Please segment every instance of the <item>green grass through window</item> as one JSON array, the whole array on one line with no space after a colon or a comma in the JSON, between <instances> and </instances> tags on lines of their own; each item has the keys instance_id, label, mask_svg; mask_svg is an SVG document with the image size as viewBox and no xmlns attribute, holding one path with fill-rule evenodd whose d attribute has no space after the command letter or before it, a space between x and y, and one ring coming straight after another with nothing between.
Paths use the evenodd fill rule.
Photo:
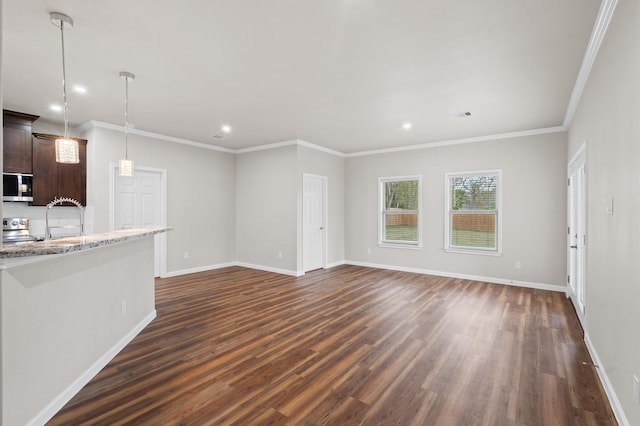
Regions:
<instances>
[{"instance_id":1,"label":"green grass through window","mask_svg":"<svg viewBox=\"0 0 640 426\"><path fill-rule=\"evenodd\" d=\"M495 232L484 232L478 231L458 230L453 229L451 236L451 246L468 247L489 248L494 249L496 248L495 237Z\"/></svg>"},{"instance_id":2,"label":"green grass through window","mask_svg":"<svg viewBox=\"0 0 640 426\"><path fill-rule=\"evenodd\" d=\"M385 240L390 241L400 241L417 242L418 238L417 225L386 225L385 230Z\"/></svg>"}]
</instances>

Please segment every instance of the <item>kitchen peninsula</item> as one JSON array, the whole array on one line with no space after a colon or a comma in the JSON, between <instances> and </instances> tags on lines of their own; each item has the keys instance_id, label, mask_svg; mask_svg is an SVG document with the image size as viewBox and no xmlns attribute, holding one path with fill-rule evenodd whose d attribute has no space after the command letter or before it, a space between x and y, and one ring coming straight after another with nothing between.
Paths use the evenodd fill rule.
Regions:
<instances>
[{"instance_id":1,"label":"kitchen peninsula","mask_svg":"<svg viewBox=\"0 0 640 426\"><path fill-rule=\"evenodd\" d=\"M156 317L154 286L154 235L172 229L164 227L124 230L99 234L58 239L3 247L0 251L0 286L2 310L2 424L43 424L50 418L147 325Z\"/></svg>"}]
</instances>

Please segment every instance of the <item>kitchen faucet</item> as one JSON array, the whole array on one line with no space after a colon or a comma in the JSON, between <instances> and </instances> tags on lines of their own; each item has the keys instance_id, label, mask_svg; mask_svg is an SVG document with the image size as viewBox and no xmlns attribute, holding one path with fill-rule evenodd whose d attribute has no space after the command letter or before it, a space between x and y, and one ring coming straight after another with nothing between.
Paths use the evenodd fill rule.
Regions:
<instances>
[{"instance_id":1,"label":"kitchen faucet","mask_svg":"<svg viewBox=\"0 0 640 426\"><path fill-rule=\"evenodd\" d=\"M63 197L59 198L55 197L53 201L47 204L47 208L45 218L45 240L48 240L52 238L51 229L52 227L49 226L49 219L48 221L49 210L56 205L66 202L74 204L79 210L80 222L79 226L71 226L80 228L80 236L84 235L84 208L80 202L74 199L70 198Z\"/></svg>"}]
</instances>

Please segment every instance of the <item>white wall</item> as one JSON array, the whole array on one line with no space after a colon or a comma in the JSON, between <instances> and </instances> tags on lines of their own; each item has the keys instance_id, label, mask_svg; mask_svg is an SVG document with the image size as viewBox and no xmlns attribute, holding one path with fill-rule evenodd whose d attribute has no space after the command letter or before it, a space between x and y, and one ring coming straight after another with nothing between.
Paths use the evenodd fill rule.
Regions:
<instances>
[{"instance_id":1,"label":"white wall","mask_svg":"<svg viewBox=\"0 0 640 426\"><path fill-rule=\"evenodd\" d=\"M167 170L167 204L167 225L174 228L167 236L167 269L169 274L228 263L235 260L235 155L133 134L129 134L129 156L135 163L136 167L148 167ZM123 155L124 143L124 133L102 128L92 128L84 137L89 140L87 147L87 204L94 210L95 232L109 231L109 187L110 165L117 162ZM189 259L184 259L184 252L189 252Z\"/></svg>"},{"instance_id":2,"label":"white wall","mask_svg":"<svg viewBox=\"0 0 640 426\"><path fill-rule=\"evenodd\" d=\"M474 276L503 280L564 287L566 282L565 242L566 224L566 133L557 133L502 140L431 148L380 155L372 155L348 158L346 166L346 261L454 274ZM474 255L444 252L444 173L490 169L503 169L503 235L501 256ZM377 247L378 207L378 177L404 175L422 175L423 247L417 250ZM515 269L515 261L521 261L521 269Z\"/></svg>"},{"instance_id":3,"label":"white wall","mask_svg":"<svg viewBox=\"0 0 640 426\"><path fill-rule=\"evenodd\" d=\"M297 274L297 192L300 185L297 172L297 146L291 145L286 147L236 154L236 260L242 264L253 265L290 274Z\"/></svg>"},{"instance_id":4,"label":"white wall","mask_svg":"<svg viewBox=\"0 0 640 426\"><path fill-rule=\"evenodd\" d=\"M632 399L632 374L640 375L640 190L640 2L633 0L620 0L596 60L569 132L569 158L585 140L587 144L588 205L586 307L586 335L590 340L600 360L600 371L606 374L630 424L640 424L640 408ZM605 207L612 196L614 200L614 214L608 216Z\"/></svg>"},{"instance_id":5,"label":"white wall","mask_svg":"<svg viewBox=\"0 0 640 426\"><path fill-rule=\"evenodd\" d=\"M153 238L145 238L120 244L58 256L47 256L40 262L1 270L2 368L2 399L4 408L1 423L5 425L23 425L34 419L39 425L66 402L64 395L73 396L68 390L78 384L82 385L92 377L86 373L94 368L98 360L109 361L107 354L133 337L132 331L142 327L155 316L153 268ZM121 314L121 301L126 302L126 314Z\"/></svg>"},{"instance_id":6,"label":"white wall","mask_svg":"<svg viewBox=\"0 0 640 426\"><path fill-rule=\"evenodd\" d=\"M345 214L345 158L303 146L298 146L298 166L299 170L298 201L298 219L302 218L303 177L304 173L323 176L327 177L328 188L327 207L327 265L331 266L343 262L345 258L344 247L344 240L345 230L344 226ZM298 230L298 270L303 270L302 257L303 237L302 222L300 219Z\"/></svg>"}]
</instances>

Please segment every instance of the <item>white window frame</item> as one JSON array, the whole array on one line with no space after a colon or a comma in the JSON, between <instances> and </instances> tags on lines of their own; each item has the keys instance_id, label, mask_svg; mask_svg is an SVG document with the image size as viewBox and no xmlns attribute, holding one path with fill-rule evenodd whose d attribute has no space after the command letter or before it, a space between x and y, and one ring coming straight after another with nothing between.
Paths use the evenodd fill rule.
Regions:
<instances>
[{"instance_id":1,"label":"white window frame","mask_svg":"<svg viewBox=\"0 0 640 426\"><path fill-rule=\"evenodd\" d=\"M422 175L410 175L408 176L379 177L378 182L378 246L391 248L414 249L422 248ZM390 240L385 240L384 236L385 232L385 222L384 218L385 212L385 182L410 181L418 181L417 239L416 243L412 241Z\"/></svg>"},{"instance_id":2,"label":"white window frame","mask_svg":"<svg viewBox=\"0 0 640 426\"><path fill-rule=\"evenodd\" d=\"M502 191L503 181L501 169L492 170L470 171L445 173L444 186L445 201L444 210L444 248L445 252L470 254L496 256L502 255ZM458 177L470 177L472 176L497 176L496 203L496 248L469 247L453 246L450 243L451 227L451 214L452 196L450 188L450 179Z\"/></svg>"}]
</instances>

